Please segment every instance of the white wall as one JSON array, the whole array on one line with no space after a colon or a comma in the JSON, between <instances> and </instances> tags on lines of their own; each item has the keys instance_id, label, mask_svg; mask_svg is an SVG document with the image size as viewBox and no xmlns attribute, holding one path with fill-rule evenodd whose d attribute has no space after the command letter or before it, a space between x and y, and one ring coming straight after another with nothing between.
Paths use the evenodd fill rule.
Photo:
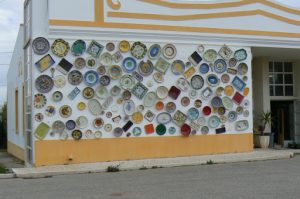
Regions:
<instances>
[{"instance_id":1,"label":"white wall","mask_svg":"<svg viewBox=\"0 0 300 199\"><path fill-rule=\"evenodd\" d=\"M23 67L23 28L21 25L20 27L17 39L11 61L7 77L8 82L7 83L7 91L8 98L7 102L8 110L7 114L8 122L8 127L7 131L8 135L8 140L21 148L25 149L25 141L23 125L23 93L22 89L23 85L24 71L19 69L20 63ZM15 115L16 110L15 101L15 90L18 89L18 96L19 106L18 104L19 109L18 113L19 129L18 133L16 132Z\"/></svg>"}]
</instances>

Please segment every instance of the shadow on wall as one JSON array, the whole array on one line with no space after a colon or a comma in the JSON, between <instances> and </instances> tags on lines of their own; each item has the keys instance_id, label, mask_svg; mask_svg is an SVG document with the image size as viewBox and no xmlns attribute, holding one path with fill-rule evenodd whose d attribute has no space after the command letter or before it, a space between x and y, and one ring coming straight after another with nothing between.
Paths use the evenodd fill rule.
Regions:
<instances>
[{"instance_id":1,"label":"shadow on wall","mask_svg":"<svg viewBox=\"0 0 300 199\"><path fill-rule=\"evenodd\" d=\"M3 149L7 149L7 105L5 102L2 108L0 108L0 150Z\"/></svg>"}]
</instances>

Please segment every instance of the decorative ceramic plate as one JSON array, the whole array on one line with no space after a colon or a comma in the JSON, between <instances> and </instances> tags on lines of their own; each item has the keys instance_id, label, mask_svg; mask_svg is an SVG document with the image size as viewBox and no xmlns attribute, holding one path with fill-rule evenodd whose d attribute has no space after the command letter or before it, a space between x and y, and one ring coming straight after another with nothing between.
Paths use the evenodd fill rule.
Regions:
<instances>
[{"instance_id":1,"label":"decorative ceramic plate","mask_svg":"<svg viewBox=\"0 0 300 199\"><path fill-rule=\"evenodd\" d=\"M50 105L46 107L45 111L45 115L49 117L51 117L55 115L56 111L55 107L51 105Z\"/></svg>"},{"instance_id":2,"label":"decorative ceramic plate","mask_svg":"<svg viewBox=\"0 0 300 199\"><path fill-rule=\"evenodd\" d=\"M207 126L203 126L201 129L201 134L205 135L209 133L209 128Z\"/></svg>"},{"instance_id":3,"label":"decorative ceramic plate","mask_svg":"<svg viewBox=\"0 0 300 199\"><path fill-rule=\"evenodd\" d=\"M35 83L36 89L41 93L47 93L51 91L54 85L54 83L51 77L47 75L41 75L36 79Z\"/></svg>"},{"instance_id":4,"label":"decorative ceramic plate","mask_svg":"<svg viewBox=\"0 0 300 199\"><path fill-rule=\"evenodd\" d=\"M219 85L220 84L220 80L217 75L213 74L210 74L208 75L206 81L207 79L207 84L212 87L215 87Z\"/></svg>"},{"instance_id":5,"label":"decorative ceramic plate","mask_svg":"<svg viewBox=\"0 0 300 199\"><path fill-rule=\"evenodd\" d=\"M93 69L97 66L97 62L96 58L92 57L88 57L87 59L86 57L86 67L92 69Z\"/></svg>"},{"instance_id":6,"label":"decorative ceramic plate","mask_svg":"<svg viewBox=\"0 0 300 199\"><path fill-rule=\"evenodd\" d=\"M102 137L102 132L98 130L99 131L95 131L94 135L96 139L98 139Z\"/></svg>"},{"instance_id":7,"label":"decorative ceramic plate","mask_svg":"<svg viewBox=\"0 0 300 199\"><path fill-rule=\"evenodd\" d=\"M183 107L187 107L190 103L190 101L189 97L185 97L187 96L181 98L181 104Z\"/></svg>"},{"instance_id":8,"label":"decorative ceramic plate","mask_svg":"<svg viewBox=\"0 0 300 199\"><path fill-rule=\"evenodd\" d=\"M151 75L154 69L153 63L149 60L146 62L142 61L139 63L138 70L140 74L144 76L148 76Z\"/></svg>"},{"instance_id":9,"label":"decorative ceramic plate","mask_svg":"<svg viewBox=\"0 0 300 199\"><path fill-rule=\"evenodd\" d=\"M32 48L35 54L40 55L42 55L48 52L50 48L50 46L49 42L46 38L42 37L38 37L34 39L32 43Z\"/></svg>"},{"instance_id":10,"label":"decorative ceramic plate","mask_svg":"<svg viewBox=\"0 0 300 199\"><path fill-rule=\"evenodd\" d=\"M95 89L95 93L98 98L103 99L107 98L109 95L109 93L107 87L100 85Z\"/></svg>"},{"instance_id":11,"label":"decorative ceramic plate","mask_svg":"<svg viewBox=\"0 0 300 199\"><path fill-rule=\"evenodd\" d=\"M178 75L182 75L184 73L185 69L185 63L183 61L179 60L176 60L172 63L171 68L171 72L172 70L173 74Z\"/></svg>"},{"instance_id":12,"label":"decorative ceramic plate","mask_svg":"<svg viewBox=\"0 0 300 199\"><path fill-rule=\"evenodd\" d=\"M47 124L43 122L39 124L34 133L35 137L40 140L43 140L47 135L50 129L50 126Z\"/></svg>"},{"instance_id":13,"label":"decorative ceramic plate","mask_svg":"<svg viewBox=\"0 0 300 199\"><path fill-rule=\"evenodd\" d=\"M81 56L86 50L86 43L82 40L78 40L76 41L72 44L71 51L74 56Z\"/></svg>"},{"instance_id":14,"label":"decorative ceramic plate","mask_svg":"<svg viewBox=\"0 0 300 199\"><path fill-rule=\"evenodd\" d=\"M93 115L100 115L103 110L102 106L99 101L95 99L91 99L90 101L89 99L88 106L88 107L90 111Z\"/></svg>"},{"instance_id":15,"label":"decorative ceramic plate","mask_svg":"<svg viewBox=\"0 0 300 199\"><path fill-rule=\"evenodd\" d=\"M83 129L87 127L88 125L88 118L85 116L80 116L76 119L75 123L76 121L76 126L81 129Z\"/></svg>"},{"instance_id":16,"label":"decorative ceramic plate","mask_svg":"<svg viewBox=\"0 0 300 199\"><path fill-rule=\"evenodd\" d=\"M216 51L212 49L208 49L208 50L204 52L203 57L206 62L212 63L216 60L217 56L217 52Z\"/></svg>"},{"instance_id":17,"label":"decorative ceramic plate","mask_svg":"<svg viewBox=\"0 0 300 199\"><path fill-rule=\"evenodd\" d=\"M68 80L71 85L79 85L83 80L83 76L81 72L77 70L75 70L71 71L68 75Z\"/></svg>"},{"instance_id":18,"label":"decorative ceramic plate","mask_svg":"<svg viewBox=\"0 0 300 199\"><path fill-rule=\"evenodd\" d=\"M84 81L87 86L91 86L91 87L97 84L99 79L99 76L97 72L93 70L88 70L84 75Z\"/></svg>"},{"instance_id":19,"label":"decorative ceramic plate","mask_svg":"<svg viewBox=\"0 0 300 199\"><path fill-rule=\"evenodd\" d=\"M82 94L85 99L92 99L94 97L95 93L94 89L90 87L87 87L83 89Z\"/></svg>"},{"instance_id":20,"label":"decorative ceramic plate","mask_svg":"<svg viewBox=\"0 0 300 199\"><path fill-rule=\"evenodd\" d=\"M232 99L233 101L234 102L238 105L240 105L244 98L244 96L238 92L236 92L233 97Z\"/></svg>"},{"instance_id":21,"label":"decorative ceramic plate","mask_svg":"<svg viewBox=\"0 0 300 199\"><path fill-rule=\"evenodd\" d=\"M173 102L168 102L166 105L166 111L169 113L173 113L176 109L176 104Z\"/></svg>"},{"instance_id":22,"label":"decorative ceramic plate","mask_svg":"<svg viewBox=\"0 0 300 199\"><path fill-rule=\"evenodd\" d=\"M176 128L175 127L171 127L168 129L168 132L170 135L174 135L176 132Z\"/></svg>"},{"instance_id":23,"label":"decorative ceramic plate","mask_svg":"<svg viewBox=\"0 0 300 199\"><path fill-rule=\"evenodd\" d=\"M71 107L67 105L63 105L59 110L60 116L64 118L67 118L71 116L72 112L72 108Z\"/></svg>"},{"instance_id":24,"label":"decorative ceramic plate","mask_svg":"<svg viewBox=\"0 0 300 199\"><path fill-rule=\"evenodd\" d=\"M212 89L210 87L206 87L201 93L201 97L205 100L209 99L211 97L213 93Z\"/></svg>"},{"instance_id":25,"label":"decorative ceramic plate","mask_svg":"<svg viewBox=\"0 0 300 199\"><path fill-rule=\"evenodd\" d=\"M191 119L189 120L193 121L198 119L200 114L198 110L199 109L197 109L193 107L189 109L187 113L188 119Z\"/></svg>"},{"instance_id":26,"label":"decorative ceramic plate","mask_svg":"<svg viewBox=\"0 0 300 199\"><path fill-rule=\"evenodd\" d=\"M59 102L63 99L63 95L62 92L58 91L56 91L52 94L52 98L54 102Z\"/></svg>"},{"instance_id":27,"label":"decorative ceramic plate","mask_svg":"<svg viewBox=\"0 0 300 199\"><path fill-rule=\"evenodd\" d=\"M80 140L82 137L82 132L79 130L76 130L72 131L71 135L74 140Z\"/></svg>"},{"instance_id":28,"label":"decorative ceramic plate","mask_svg":"<svg viewBox=\"0 0 300 199\"><path fill-rule=\"evenodd\" d=\"M118 96L120 94L121 90L122 89L118 86L116 85L112 87L110 91L110 94L113 96Z\"/></svg>"},{"instance_id":29,"label":"decorative ceramic plate","mask_svg":"<svg viewBox=\"0 0 300 199\"><path fill-rule=\"evenodd\" d=\"M155 72L153 75L153 79L158 83L160 83L164 82L164 75L160 72Z\"/></svg>"},{"instance_id":30,"label":"decorative ceramic plate","mask_svg":"<svg viewBox=\"0 0 300 199\"><path fill-rule=\"evenodd\" d=\"M52 53L58 56L58 57L62 57L66 56L70 49L69 43L62 39L56 39L53 43L51 47Z\"/></svg>"},{"instance_id":31,"label":"decorative ceramic plate","mask_svg":"<svg viewBox=\"0 0 300 199\"><path fill-rule=\"evenodd\" d=\"M105 75L104 75L100 77L99 81L100 85L104 86L108 86L110 84L110 80L111 81L109 76Z\"/></svg>"},{"instance_id":32,"label":"decorative ceramic plate","mask_svg":"<svg viewBox=\"0 0 300 199\"><path fill-rule=\"evenodd\" d=\"M68 98L71 100L74 100L78 95L81 91L78 87L76 87L68 94Z\"/></svg>"},{"instance_id":33,"label":"decorative ceramic plate","mask_svg":"<svg viewBox=\"0 0 300 199\"><path fill-rule=\"evenodd\" d=\"M81 110L79 111L85 110L86 106L87 105L83 102L79 102L77 105L78 110Z\"/></svg>"},{"instance_id":34,"label":"decorative ceramic plate","mask_svg":"<svg viewBox=\"0 0 300 199\"><path fill-rule=\"evenodd\" d=\"M110 66L112 64L113 60L112 55L110 53L106 52L104 53L102 53L100 57L100 63L106 66Z\"/></svg>"},{"instance_id":35,"label":"decorative ceramic plate","mask_svg":"<svg viewBox=\"0 0 300 199\"><path fill-rule=\"evenodd\" d=\"M54 85L58 88L63 88L66 84L66 79L64 75L57 75L59 76L55 76L54 79Z\"/></svg>"},{"instance_id":36,"label":"decorative ceramic plate","mask_svg":"<svg viewBox=\"0 0 300 199\"><path fill-rule=\"evenodd\" d=\"M227 64L226 63L223 59L219 59L215 61L214 64L214 70L215 72L220 74L225 72L227 68Z\"/></svg>"},{"instance_id":37,"label":"decorative ceramic plate","mask_svg":"<svg viewBox=\"0 0 300 199\"><path fill-rule=\"evenodd\" d=\"M228 60L231 56L233 52L228 46L224 45L219 51L218 53L223 59Z\"/></svg>"},{"instance_id":38,"label":"decorative ceramic plate","mask_svg":"<svg viewBox=\"0 0 300 199\"><path fill-rule=\"evenodd\" d=\"M158 58L161 54L161 49L160 45L156 44L153 44L149 49L148 53L148 57L153 60L158 59Z\"/></svg>"},{"instance_id":39,"label":"decorative ceramic plate","mask_svg":"<svg viewBox=\"0 0 300 199\"><path fill-rule=\"evenodd\" d=\"M112 125L110 124L105 124L104 126L104 130L107 132L111 132L112 130Z\"/></svg>"},{"instance_id":40,"label":"decorative ceramic plate","mask_svg":"<svg viewBox=\"0 0 300 199\"><path fill-rule=\"evenodd\" d=\"M191 79L191 87L194 89L198 90L202 88L204 84L204 82L203 78L199 75L194 75Z\"/></svg>"},{"instance_id":41,"label":"decorative ceramic plate","mask_svg":"<svg viewBox=\"0 0 300 199\"><path fill-rule=\"evenodd\" d=\"M237 63L237 60L234 58L230 58L228 62L230 68L231 67L235 67Z\"/></svg>"},{"instance_id":42,"label":"decorative ceramic plate","mask_svg":"<svg viewBox=\"0 0 300 199\"><path fill-rule=\"evenodd\" d=\"M216 96L222 96L223 91L224 93L224 88L222 87L218 87L216 90Z\"/></svg>"},{"instance_id":43,"label":"decorative ceramic plate","mask_svg":"<svg viewBox=\"0 0 300 199\"><path fill-rule=\"evenodd\" d=\"M193 89L189 91L189 97L192 99L196 99L198 95L198 91Z\"/></svg>"},{"instance_id":44,"label":"decorative ceramic plate","mask_svg":"<svg viewBox=\"0 0 300 199\"><path fill-rule=\"evenodd\" d=\"M142 99L148 91L148 88L141 83L139 82L133 87L132 92L138 99Z\"/></svg>"},{"instance_id":45,"label":"decorative ceramic plate","mask_svg":"<svg viewBox=\"0 0 300 199\"><path fill-rule=\"evenodd\" d=\"M239 77L235 76L232 82L232 85L238 90L242 92L246 86L246 83L242 81Z\"/></svg>"},{"instance_id":46,"label":"decorative ceramic plate","mask_svg":"<svg viewBox=\"0 0 300 199\"><path fill-rule=\"evenodd\" d=\"M179 78L176 82L176 86L181 90L185 92L188 91L189 87L190 89L190 84L188 80L184 78Z\"/></svg>"},{"instance_id":47,"label":"decorative ceramic plate","mask_svg":"<svg viewBox=\"0 0 300 199\"><path fill-rule=\"evenodd\" d=\"M248 81L248 77L246 75L242 77L242 79L245 83L246 82Z\"/></svg>"},{"instance_id":48,"label":"decorative ceramic plate","mask_svg":"<svg viewBox=\"0 0 300 199\"><path fill-rule=\"evenodd\" d=\"M247 53L245 49L241 49L236 51L235 50L234 57L237 61L242 61L247 59Z\"/></svg>"},{"instance_id":49,"label":"decorative ceramic plate","mask_svg":"<svg viewBox=\"0 0 300 199\"><path fill-rule=\"evenodd\" d=\"M35 65L40 72L42 72L46 70L50 67L55 63L54 59L50 56L52 55L47 54L38 61L35 64Z\"/></svg>"},{"instance_id":50,"label":"decorative ceramic plate","mask_svg":"<svg viewBox=\"0 0 300 199\"><path fill-rule=\"evenodd\" d=\"M201 127L202 126L206 124L206 117L202 116L203 117L199 117L197 121L197 125L198 123Z\"/></svg>"},{"instance_id":51,"label":"decorative ceramic plate","mask_svg":"<svg viewBox=\"0 0 300 199\"><path fill-rule=\"evenodd\" d=\"M114 43L110 42L106 44L106 50L110 52L114 51L115 47Z\"/></svg>"},{"instance_id":52,"label":"decorative ceramic plate","mask_svg":"<svg viewBox=\"0 0 300 199\"><path fill-rule=\"evenodd\" d=\"M99 118L95 118L93 122L94 127L97 129L98 129L102 128L104 124L104 120L102 118L98 117Z\"/></svg>"},{"instance_id":53,"label":"decorative ceramic plate","mask_svg":"<svg viewBox=\"0 0 300 199\"><path fill-rule=\"evenodd\" d=\"M172 44L167 44L163 47L162 51L163 55L166 59L172 59L176 56L177 52L176 47Z\"/></svg>"},{"instance_id":54,"label":"decorative ceramic plate","mask_svg":"<svg viewBox=\"0 0 300 199\"><path fill-rule=\"evenodd\" d=\"M166 112L161 112L163 113L159 113L156 118L157 122L160 124L167 124L171 122L172 120L172 118L170 114Z\"/></svg>"},{"instance_id":55,"label":"decorative ceramic plate","mask_svg":"<svg viewBox=\"0 0 300 199\"><path fill-rule=\"evenodd\" d=\"M66 126L67 130L74 130L76 127L76 122L73 120L69 120L66 122Z\"/></svg>"},{"instance_id":56,"label":"decorative ceramic plate","mask_svg":"<svg viewBox=\"0 0 300 199\"><path fill-rule=\"evenodd\" d=\"M53 121L52 128L52 132L55 133L61 133L65 130L65 126L64 122L63 122L59 120L58 120L54 122Z\"/></svg>"},{"instance_id":57,"label":"decorative ceramic plate","mask_svg":"<svg viewBox=\"0 0 300 199\"><path fill-rule=\"evenodd\" d=\"M217 108L222 107L223 106L222 99L220 97L216 96L212 98L211 103L212 107Z\"/></svg>"},{"instance_id":58,"label":"decorative ceramic plate","mask_svg":"<svg viewBox=\"0 0 300 199\"><path fill-rule=\"evenodd\" d=\"M203 63L202 65L201 63L199 70L201 74L205 74L209 72L210 68L210 67L207 63Z\"/></svg>"},{"instance_id":59,"label":"decorative ceramic plate","mask_svg":"<svg viewBox=\"0 0 300 199\"><path fill-rule=\"evenodd\" d=\"M196 108L200 108L202 105L202 101L200 99L196 99L198 100L195 100L194 105Z\"/></svg>"},{"instance_id":60,"label":"decorative ceramic plate","mask_svg":"<svg viewBox=\"0 0 300 199\"><path fill-rule=\"evenodd\" d=\"M172 120L174 124L175 124L180 127L184 124L187 119L187 115L182 112L179 110L177 110L173 116Z\"/></svg>"},{"instance_id":61,"label":"decorative ceramic plate","mask_svg":"<svg viewBox=\"0 0 300 199\"><path fill-rule=\"evenodd\" d=\"M86 60L84 58L80 57L79 57L75 59L75 64L74 62L75 68L79 69L79 70L84 68L86 65Z\"/></svg>"},{"instance_id":62,"label":"decorative ceramic plate","mask_svg":"<svg viewBox=\"0 0 300 199\"><path fill-rule=\"evenodd\" d=\"M129 74L122 76L120 79L120 85L123 89L130 90L134 87L135 83L135 78L131 75L127 75Z\"/></svg>"},{"instance_id":63,"label":"decorative ceramic plate","mask_svg":"<svg viewBox=\"0 0 300 199\"><path fill-rule=\"evenodd\" d=\"M208 120L208 126L211 128L217 128L219 126L220 122L220 121L219 117L215 116L211 116Z\"/></svg>"},{"instance_id":64,"label":"decorative ceramic plate","mask_svg":"<svg viewBox=\"0 0 300 199\"><path fill-rule=\"evenodd\" d=\"M134 71L132 74L135 79L140 82L144 81L143 80L143 76L138 73L137 71Z\"/></svg>"},{"instance_id":65,"label":"decorative ceramic plate","mask_svg":"<svg viewBox=\"0 0 300 199\"><path fill-rule=\"evenodd\" d=\"M237 106L236 111L238 115L241 115L243 113L244 109L242 106Z\"/></svg>"},{"instance_id":66,"label":"decorative ceramic plate","mask_svg":"<svg viewBox=\"0 0 300 199\"><path fill-rule=\"evenodd\" d=\"M140 136L142 133L142 129L139 127L134 127L132 132L134 136Z\"/></svg>"},{"instance_id":67,"label":"decorative ceramic plate","mask_svg":"<svg viewBox=\"0 0 300 199\"><path fill-rule=\"evenodd\" d=\"M147 48L146 45L140 42L134 42L130 50L132 55L137 59L141 59L144 58L147 52Z\"/></svg>"},{"instance_id":68,"label":"decorative ceramic plate","mask_svg":"<svg viewBox=\"0 0 300 199\"><path fill-rule=\"evenodd\" d=\"M201 45L198 45L197 49L199 53L203 53L205 49L204 45L200 44Z\"/></svg>"},{"instance_id":69,"label":"decorative ceramic plate","mask_svg":"<svg viewBox=\"0 0 300 199\"><path fill-rule=\"evenodd\" d=\"M238 131L243 131L248 129L249 127L249 122L246 120L240 120L242 121L237 121L235 125L235 129Z\"/></svg>"},{"instance_id":70,"label":"decorative ceramic plate","mask_svg":"<svg viewBox=\"0 0 300 199\"><path fill-rule=\"evenodd\" d=\"M104 48L104 46L103 46L97 42L93 40L89 45L88 50L87 48L87 53L96 58L100 58L99 57Z\"/></svg>"},{"instance_id":71,"label":"decorative ceramic plate","mask_svg":"<svg viewBox=\"0 0 300 199\"><path fill-rule=\"evenodd\" d=\"M122 75L122 70L120 66L116 65L113 65L109 67L108 72L109 75L111 79L115 80L120 78Z\"/></svg>"},{"instance_id":72,"label":"decorative ceramic plate","mask_svg":"<svg viewBox=\"0 0 300 199\"><path fill-rule=\"evenodd\" d=\"M125 100L129 100L130 99L132 95L130 91L126 90L124 90L124 92L122 94L122 99Z\"/></svg>"},{"instance_id":73,"label":"decorative ceramic plate","mask_svg":"<svg viewBox=\"0 0 300 199\"><path fill-rule=\"evenodd\" d=\"M166 132L166 126L164 124L160 124L156 126L156 133L161 136L165 134Z\"/></svg>"},{"instance_id":74,"label":"decorative ceramic plate","mask_svg":"<svg viewBox=\"0 0 300 199\"><path fill-rule=\"evenodd\" d=\"M158 101L155 105L156 110L160 111L163 110L164 106L164 102L160 101Z\"/></svg>"},{"instance_id":75,"label":"decorative ceramic plate","mask_svg":"<svg viewBox=\"0 0 300 199\"><path fill-rule=\"evenodd\" d=\"M206 116L210 115L212 111L211 108L212 107L206 106L202 108L204 109L202 111L205 116Z\"/></svg>"},{"instance_id":76,"label":"decorative ceramic plate","mask_svg":"<svg viewBox=\"0 0 300 199\"><path fill-rule=\"evenodd\" d=\"M143 114L142 113L137 111L138 112L134 112L132 115L132 121L136 124L140 124L143 120Z\"/></svg>"},{"instance_id":77,"label":"decorative ceramic plate","mask_svg":"<svg viewBox=\"0 0 300 199\"><path fill-rule=\"evenodd\" d=\"M125 53L129 51L130 49L130 43L128 41L124 40L120 42L119 45L119 50L123 53Z\"/></svg>"},{"instance_id":78,"label":"decorative ceramic plate","mask_svg":"<svg viewBox=\"0 0 300 199\"><path fill-rule=\"evenodd\" d=\"M241 75L246 75L248 71L248 67L246 63L240 63L237 68L238 74Z\"/></svg>"},{"instance_id":79,"label":"decorative ceramic plate","mask_svg":"<svg viewBox=\"0 0 300 199\"><path fill-rule=\"evenodd\" d=\"M145 96L143 102L144 106L147 107L153 107L157 100L157 96L155 92L148 92Z\"/></svg>"},{"instance_id":80,"label":"decorative ceramic plate","mask_svg":"<svg viewBox=\"0 0 300 199\"><path fill-rule=\"evenodd\" d=\"M159 72L165 74L168 69L169 68L171 64L164 59L160 57L156 63L155 65L155 69Z\"/></svg>"},{"instance_id":81,"label":"decorative ceramic plate","mask_svg":"<svg viewBox=\"0 0 300 199\"><path fill-rule=\"evenodd\" d=\"M248 117L250 113L249 110L244 110L243 112L243 116L246 117Z\"/></svg>"},{"instance_id":82,"label":"decorative ceramic plate","mask_svg":"<svg viewBox=\"0 0 300 199\"><path fill-rule=\"evenodd\" d=\"M225 95L230 96L232 96L234 92L234 88L230 85L229 85L225 87L224 90Z\"/></svg>"},{"instance_id":83,"label":"decorative ceramic plate","mask_svg":"<svg viewBox=\"0 0 300 199\"><path fill-rule=\"evenodd\" d=\"M226 84L229 83L230 79L230 76L227 74L223 74L221 77L221 81Z\"/></svg>"},{"instance_id":84,"label":"decorative ceramic plate","mask_svg":"<svg viewBox=\"0 0 300 199\"><path fill-rule=\"evenodd\" d=\"M34 107L37 108L43 108L47 103L47 99L45 95L40 93L36 94L34 96Z\"/></svg>"},{"instance_id":85,"label":"decorative ceramic plate","mask_svg":"<svg viewBox=\"0 0 300 199\"><path fill-rule=\"evenodd\" d=\"M152 122L156 115L151 111L149 109L144 116L144 117L147 121Z\"/></svg>"},{"instance_id":86,"label":"decorative ceramic plate","mask_svg":"<svg viewBox=\"0 0 300 199\"><path fill-rule=\"evenodd\" d=\"M97 72L101 75L105 75L106 74L106 70L105 66L102 65L97 68Z\"/></svg>"},{"instance_id":87,"label":"decorative ceramic plate","mask_svg":"<svg viewBox=\"0 0 300 199\"><path fill-rule=\"evenodd\" d=\"M34 117L36 122L42 122L44 118L44 115L41 113L37 113L37 115L36 113Z\"/></svg>"},{"instance_id":88,"label":"decorative ceramic plate","mask_svg":"<svg viewBox=\"0 0 300 199\"><path fill-rule=\"evenodd\" d=\"M123 105L124 112L125 114L130 116L135 112L135 108L136 108L135 104L133 100L126 100Z\"/></svg>"},{"instance_id":89,"label":"decorative ceramic plate","mask_svg":"<svg viewBox=\"0 0 300 199\"><path fill-rule=\"evenodd\" d=\"M130 57L128 57L124 59L122 65L124 69L127 73L131 73L131 72L135 71L136 67L137 69L137 64L134 58Z\"/></svg>"},{"instance_id":90,"label":"decorative ceramic plate","mask_svg":"<svg viewBox=\"0 0 300 199\"><path fill-rule=\"evenodd\" d=\"M250 101L246 99L246 101L245 99L242 103L242 106L245 108L249 108L250 104Z\"/></svg>"},{"instance_id":91,"label":"decorative ceramic plate","mask_svg":"<svg viewBox=\"0 0 300 199\"><path fill-rule=\"evenodd\" d=\"M234 111L230 111L228 114L227 119L228 117L228 122L233 122L237 120L237 113Z\"/></svg>"},{"instance_id":92,"label":"decorative ceramic plate","mask_svg":"<svg viewBox=\"0 0 300 199\"><path fill-rule=\"evenodd\" d=\"M187 124L183 124L181 127L181 134L184 136L189 136L191 133L191 127Z\"/></svg>"},{"instance_id":93,"label":"decorative ceramic plate","mask_svg":"<svg viewBox=\"0 0 300 199\"><path fill-rule=\"evenodd\" d=\"M222 98L222 103L224 107L228 110L231 110L233 107L233 103L231 99L228 97L226 96Z\"/></svg>"}]
</instances>

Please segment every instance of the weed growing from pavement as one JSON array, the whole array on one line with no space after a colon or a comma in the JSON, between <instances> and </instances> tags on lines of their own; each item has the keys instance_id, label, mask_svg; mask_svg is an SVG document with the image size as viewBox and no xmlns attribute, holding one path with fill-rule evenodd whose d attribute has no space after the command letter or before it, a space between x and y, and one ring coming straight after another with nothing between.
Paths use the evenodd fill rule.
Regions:
<instances>
[{"instance_id":1,"label":"weed growing from pavement","mask_svg":"<svg viewBox=\"0 0 300 199\"><path fill-rule=\"evenodd\" d=\"M107 172L119 172L120 171L119 166L121 165L115 165L117 166L112 165L107 167Z\"/></svg>"},{"instance_id":2,"label":"weed growing from pavement","mask_svg":"<svg viewBox=\"0 0 300 199\"><path fill-rule=\"evenodd\" d=\"M8 172L8 170L4 165L0 164L0 174L4 174Z\"/></svg>"},{"instance_id":3,"label":"weed growing from pavement","mask_svg":"<svg viewBox=\"0 0 300 199\"><path fill-rule=\"evenodd\" d=\"M207 165L211 165L215 163L211 160L209 160L205 163L207 163Z\"/></svg>"}]
</instances>

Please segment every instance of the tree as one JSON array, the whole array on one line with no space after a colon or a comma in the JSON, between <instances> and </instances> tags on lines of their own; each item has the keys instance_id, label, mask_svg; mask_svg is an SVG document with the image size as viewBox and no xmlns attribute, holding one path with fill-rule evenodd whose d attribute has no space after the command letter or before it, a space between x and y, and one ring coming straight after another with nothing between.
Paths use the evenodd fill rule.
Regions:
<instances>
[{"instance_id":1,"label":"tree","mask_svg":"<svg viewBox=\"0 0 300 199\"><path fill-rule=\"evenodd\" d=\"M0 113L1 116L0 117L1 121L0 119L0 149L6 149L7 145L7 105L6 102L2 108L2 111Z\"/></svg>"}]
</instances>

